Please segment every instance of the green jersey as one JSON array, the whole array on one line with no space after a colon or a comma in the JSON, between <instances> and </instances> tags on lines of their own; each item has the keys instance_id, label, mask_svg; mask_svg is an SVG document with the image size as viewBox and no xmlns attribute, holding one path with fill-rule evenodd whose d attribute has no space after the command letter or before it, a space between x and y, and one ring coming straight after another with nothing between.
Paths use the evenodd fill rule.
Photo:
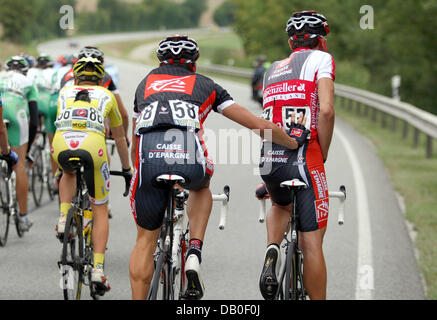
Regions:
<instances>
[{"instance_id":1,"label":"green jersey","mask_svg":"<svg viewBox=\"0 0 437 320\"><path fill-rule=\"evenodd\" d=\"M30 80L27 77L17 71L0 72L0 82L1 98L3 106L4 115L4 119L9 120L8 131L8 136L9 142L12 147L18 147L28 142L29 134L28 111L28 102L33 101L37 101L38 95L37 90Z\"/></svg>"}]
</instances>

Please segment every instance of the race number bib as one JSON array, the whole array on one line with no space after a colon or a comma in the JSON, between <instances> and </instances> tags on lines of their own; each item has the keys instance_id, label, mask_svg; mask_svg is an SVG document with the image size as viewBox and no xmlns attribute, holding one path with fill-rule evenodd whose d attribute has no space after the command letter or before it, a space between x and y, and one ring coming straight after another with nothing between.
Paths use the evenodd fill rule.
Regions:
<instances>
[{"instance_id":1,"label":"race number bib","mask_svg":"<svg viewBox=\"0 0 437 320\"><path fill-rule=\"evenodd\" d=\"M172 112L174 124L178 126L190 127L194 128L199 129L201 128L199 118L199 106L184 101L178 100L170 100L169 103Z\"/></svg>"},{"instance_id":2,"label":"race number bib","mask_svg":"<svg viewBox=\"0 0 437 320\"><path fill-rule=\"evenodd\" d=\"M268 107L263 110L262 118L263 118L268 121L272 122L273 120L273 107Z\"/></svg>"},{"instance_id":3,"label":"race number bib","mask_svg":"<svg viewBox=\"0 0 437 320\"><path fill-rule=\"evenodd\" d=\"M101 133L105 133L104 118L103 113L94 108L90 107L91 108L67 108L60 112L55 124L58 130L62 131L67 130L88 130L95 131Z\"/></svg>"},{"instance_id":4,"label":"race number bib","mask_svg":"<svg viewBox=\"0 0 437 320\"><path fill-rule=\"evenodd\" d=\"M311 131L311 111L309 107L308 106L302 107L297 107L285 106L283 107L282 108L282 120L283 126L288 130L292 129L291 128L292 118L293 112L295 115L295 122L298 123L300 119L301 115L302 117L306 116L305 128ZM309 140L311 135L308 135Z\"/></svg>"},{"instance_id":5,"label":"race number bib","mask_svg":"<svg viewBox=\"0 0 437 320\"><path fill-rule=\"evenodd\" d=\"M156 113L159 101L156 101L151 104L145 107L142 111L136 122L136 134L138 135L139 130L143 128L145 128L152 127L154 123Z\"/></svg>"}]
</instances>

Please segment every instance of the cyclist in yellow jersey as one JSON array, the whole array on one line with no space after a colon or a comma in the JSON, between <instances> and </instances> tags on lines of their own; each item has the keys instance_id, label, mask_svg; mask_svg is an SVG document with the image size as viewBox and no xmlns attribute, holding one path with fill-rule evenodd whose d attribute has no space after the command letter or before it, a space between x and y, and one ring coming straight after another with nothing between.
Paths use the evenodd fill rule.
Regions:
<instances>
[{"instance_id":1,"label":"cyclist in yellow jersey","mask_svg":"<svg viewBox=\"0 0 437 320\"><path fill-rule=\"evenodd\" d=\"M59 96L57 117L55 123L56 131L53 143L52 156L64 172L59 185L60 207L60 216L57 226L58 237L62 238L65 229L66 215L71 207L70 203L75 193L76 184L74 170L68 166L70 157L79 157L85 164L85 171L84 175L91 199L94 221L92 239L94 251L94 265L92 271L91 281L105 292L111 288L103 271L104 259L109 230L108 209L107 203L109 192L110 181L105 134L105 118L109 119L111 128L124 172L130 172L129 155L122 120L115 97L111 92L99 85L105 73L104 68L98 59L85 57L79 60L74 66L75 85L63 89Z\"/></svg>"}]
</instances>

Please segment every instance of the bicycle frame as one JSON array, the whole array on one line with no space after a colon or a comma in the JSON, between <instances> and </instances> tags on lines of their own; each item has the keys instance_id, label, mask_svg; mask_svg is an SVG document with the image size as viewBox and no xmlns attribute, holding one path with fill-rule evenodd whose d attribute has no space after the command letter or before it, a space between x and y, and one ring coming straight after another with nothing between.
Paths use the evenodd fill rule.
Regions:
<instances>
[{"instance_id":1,"label":"bicycle frame","mask_svg":"<svg viewBox=\"0 0 437 320\"><path fill-rule=\"evenodd\" d=\"M184 226L185 212L185 202L188 198L190 192L177 190L172 183L169 193L169 199L160 234L158 241L157 248L154 255L155 269L152 279L148 296L148 300L155 300L157 299L160 280L163 276L163 300L171 300L175 299L175 279L178 274L181 278L178 299L187 299L184 292L185 280L184 268L185 260L185 254L188 240L187 236L189 233L189 225ZM226 185L224 189L224 194L218 195L213 195L213 201L219 201L222 203L221 214L219 225L219 230L224 230L226 223L226 218L228 211L228 205L230 188Z\"/></svg>"},{"instance_id":2,"label":"bicycle frame","mask_svg":"<svg viewBox=\"0 0 437 320\"><path fill-rule=\"evenodd\" d=\"M283 186L289 187L292 199L292 211L290 215L289 227L289 231L285 233L284 237L285 243L283 246L285 249L286 261L281 268L278 279L279 286L275 295L275 299L294 300L306 300L306 293L303 281L303 253L299 246L298 231L298 216L296 198L296 193L299 189L293 189L293 184L287 185L286 182ZM329 198L336 198L340 200L340 207L338 213L338 223L340 226L344 224L344 205L346 197L346 188L342 185L338 191L329 191ZM266 199L262 199L258 221L264 223L267 211L266 206ZM291 279L292 284L286 283L284 289L283 287L284 279ZM290 266L288 270L286 266Z\"/></svg>"}]
</instances>

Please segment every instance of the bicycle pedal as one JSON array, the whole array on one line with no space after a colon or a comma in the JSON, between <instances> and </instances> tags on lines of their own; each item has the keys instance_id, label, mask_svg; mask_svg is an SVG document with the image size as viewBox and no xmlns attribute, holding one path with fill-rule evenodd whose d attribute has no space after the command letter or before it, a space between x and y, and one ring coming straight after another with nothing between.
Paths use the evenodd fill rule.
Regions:
<instances>
[{"instance_id":1,"label":"bicycle pedal","mask_svg":"<svg viewBox=\"0 0 437 320\"><path fill-rule=\"evenodd\" d=\"M184 296L184 300L200 300L200 292L197 290L191 289L187 289Z\"/></svg>"}]
</instances>

